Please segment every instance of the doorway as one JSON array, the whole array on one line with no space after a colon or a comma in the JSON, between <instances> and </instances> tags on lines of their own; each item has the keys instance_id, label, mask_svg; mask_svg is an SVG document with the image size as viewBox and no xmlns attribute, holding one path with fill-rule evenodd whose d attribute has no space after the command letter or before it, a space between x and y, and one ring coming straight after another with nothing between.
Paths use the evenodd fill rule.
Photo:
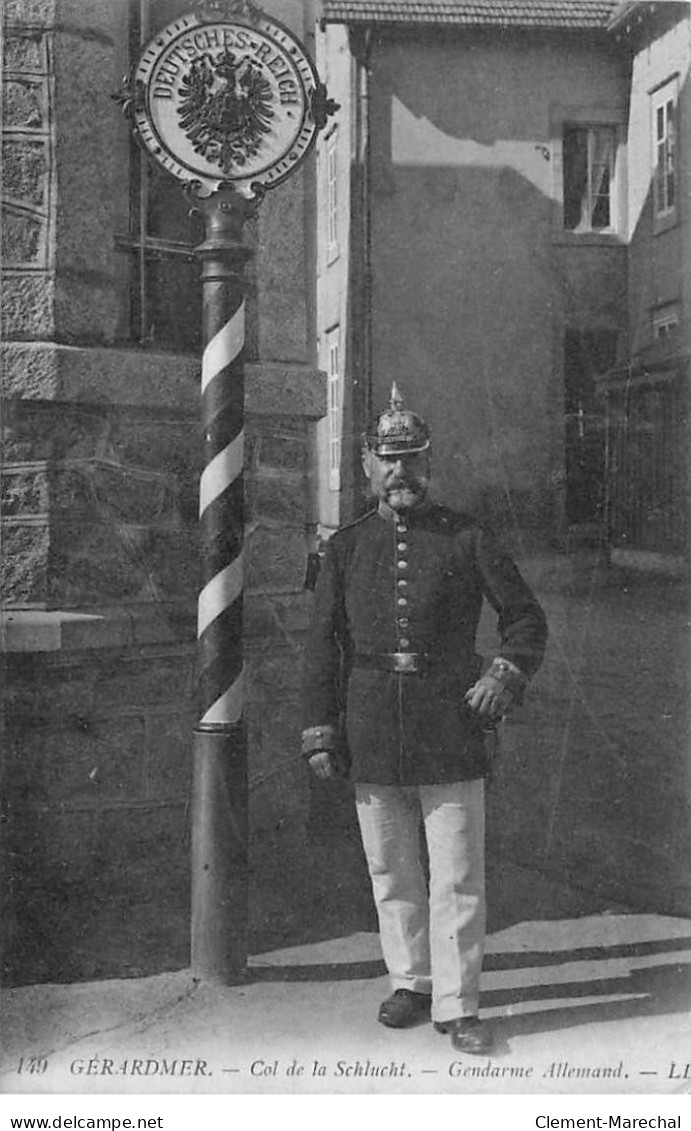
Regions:
<instances>
[{"instance_id":1,"label":"doorway","mask_svg":"<svg viewBox=\"0 0 691 1131\"><path fill-rule=\"evenodd\" d=\"M597 377L612 367L616 358L616 330L593 330L587 331L568 329L565 334L564 359L565 393L564 401L565 423L565 471L566 475L565 504L566 519L569 526L592 526L600 523L604 504L605 458L605 419L603 402L596 397Z\"/></svg>"}]
</instances>

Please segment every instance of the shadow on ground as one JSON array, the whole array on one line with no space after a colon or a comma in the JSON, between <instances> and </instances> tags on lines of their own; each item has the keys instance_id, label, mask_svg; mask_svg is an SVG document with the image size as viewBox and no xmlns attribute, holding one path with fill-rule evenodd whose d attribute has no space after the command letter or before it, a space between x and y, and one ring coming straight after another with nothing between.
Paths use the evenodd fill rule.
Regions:
<instances>
[{"instance_id":1,"label":"shadow on ground","mask_svg":"<svg viewBox=\"0 0 691 1131\"><path fill-rule=\"evenodd\" d=\"M500 1042L519 1036L560 1031L589 1024L630 1020L684 1013L688 1014L691 1007L691 922L688 935L618 942L608 945L588 945L565 948L525 949L490 952L485 958L483 980L490 985L481 994L481 1010L495 1019L501 1017ZM249 983L294 982L329 983L383 978L386 972L383 962L377 960L326 962L311 964L293 964L289 961L251 967L247 978ZM630 921L632 934L640 917L618 916L617 931L623 935ZM549 924L531 924L548 941L550 933ZM521 927L515 929L516 944L521 941ZM602 919L602 930L609 930L612 924ZM595 917L589 923L598 925Z\"/></svg>"}]
</instances>

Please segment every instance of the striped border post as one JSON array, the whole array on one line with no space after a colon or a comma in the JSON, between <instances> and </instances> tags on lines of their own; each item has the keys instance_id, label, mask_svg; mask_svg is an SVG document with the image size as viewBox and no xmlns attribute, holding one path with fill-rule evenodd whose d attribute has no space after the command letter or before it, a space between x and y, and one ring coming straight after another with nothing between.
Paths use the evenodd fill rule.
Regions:
<instances>
[{"instance_id":1,"label":"striped border post","mask_svg":"<svg viewBox=\"0 0 691 1131\"><path fill-rule=\"evenodd\" d=\"M198 606L198 647L200 720L195 733L192 808L192 874L191 957L193 974L206 982L231 985L243 979L247 963L248 829L247 742L244 717L243 650L244 417L245 264L253 252L243 239L243 225L257 206L227 185L203 198L194 185L187 191L195 212L204 216L205 240L196 250L202 261L204 348L202 362L201 412L203 433L204 463L200 484L201 587Z\"/></svg>"}]
</instances>

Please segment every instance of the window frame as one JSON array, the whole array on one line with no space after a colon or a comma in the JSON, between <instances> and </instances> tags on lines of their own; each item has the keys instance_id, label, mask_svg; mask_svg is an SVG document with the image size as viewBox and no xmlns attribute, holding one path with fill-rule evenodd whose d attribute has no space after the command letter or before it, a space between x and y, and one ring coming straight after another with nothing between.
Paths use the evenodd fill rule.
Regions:
<instances>
[{"instance_id":1,"label":"window frame","mask_svg":"<svg viewBox=\"0 0 691 1131\"><path fill-rule=\"evenodd\" d=\"M338 178L338 131L335 127L324 140L324 156L326 231L326 255L327 265L333 263L339 256Z\"/></svg>"},{"instance_id":2,"label":"window frame","mask_svg":"<svg viewBox=\"0 0 691 1131\"><path fill-rule=\"evenodd\" d=\"M625 126L627 109L625 105L567 105L557 104L550 107L550 121L552 180L552 195L556 206L554 210L553 242L560 244L599 245L623 244L626 239L627 225L626 202L626 139ZM564 225L564 130L568 126L583 130L612 129L614 136L613 174L610 185L610 225L606 228L568 229Z\"/></svg>"},{"instance_id":3,"label":"window frame","mask_svg":"<svg viewBox=\"0 0 691 1131\"><path fill-rule=\"evenodd\" d=\"M330 490L340 490L341 480L342 438L341 431L342 409L342 369L341 324L335 324L325 331L325 349L326 353L328 440L327 446L328 480Z\"/></svg>"},{"instance_id":4,"label":"window frame","mask_svg":"<svg viewBox=\"0 0 691 1131\"><path fill-rule=\"evenodd\" d=\"M674 300L651 308L651 330L653 342L664 341L675 334L679 327L681 318L679 301Z\"/></svg>"},{"instance_id":5,"label":"window frame","mask_svg":"<svg viewBox=\"0 0 691 1131\"><path fill-rule=\"evenodd\" d=\"M196 251L200 238L191 238L189 242L151 235L148 226L148 215L152 181L156 174L152 161L142 150L130 131L130 182L128 231L115 233L115 248L129 255L131 264L128 344L163 352L199 354L200 341L195 340L183 348L178 345L168 345L164 339L156 339L153 312L156 304L151 291L153 272L159 262L193 264L198 259ZM152 24L152 0L129 0L128 8L130 60L133 64L155 30ZM182 198L182 185L177 188Z\"/></svg>"},{"instance_id":6,"label":"window frame","mask_svg":"<svg viewBox=\"0 0 691 1131\"><path fill-rule=\"evenodd\" d=\"M653 233L658 234L676 225L679 219L679 165L680 161L679 146L681 135L678 121L680 108L679 93L679 74L675 73L649 91L650 103L650 139L651 167L650 178ZM669 150L669 121L666 116L666 111L670 103L674 109L672 120L673 128L671 151L673 155L672 175L673 195L673 202L668 204L668 175L664 175L665 199L663 209L658 208L660 179L658 171L660 166L659 158L661 141L665 147L665 161ZM665 129L664 137L659 138L658 129L659 114L662 110Z\"/></svg>"},{"instance_id":7,"label":"window frame","mask_svg":"<svg viewBox=\"0 0 691 1131\"><path fill-rule=\"evenodd\" d=\"M617 127L609 124L587 124L564 121L562 133L562 152L564 153L567 131L578 132L585 135L586 163L585 197L581 199L581 219L576 227L567 227L565 213L566 195L565 188L567 168L564 156L562 162L562 197L564 204L564 230L577 235L588 234L588 235L613 234L618 230L618 214L616 194L617 178L617 156L618 134ZM593 219L597 206L599 193L595 182L597 135L603 135L611 145L611 157L606 167L608 173L607 202L609 222L601 226L594 226ZM583 200L586 200L586 223L583 222Z\"/></svg>"}]
</instances>

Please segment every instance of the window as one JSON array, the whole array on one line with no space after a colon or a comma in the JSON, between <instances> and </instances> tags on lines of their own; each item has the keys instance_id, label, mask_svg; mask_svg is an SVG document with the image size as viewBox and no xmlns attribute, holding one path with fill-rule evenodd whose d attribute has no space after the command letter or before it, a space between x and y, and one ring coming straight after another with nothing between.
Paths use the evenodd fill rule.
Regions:
<instances>
[{"instance_id":1,"label":"window","mask_svg":"<svg viewBox=\"0 0 691 1131\"><path fill-rule=\"evenodd\" d=\"M653 310L652 315L652 323L653 339L658 340L673 335L679 325L679 309L677 303L668 303Z\"/></svg>"},{"instance_id":2,"label":"window","mask_svg":"<svg viewBox=\"0 0 691 1131\"><path fill-rule=\"evenodd\" d=\"M614 194L617 130L614 126L588 126L565 124L563 130L563 181L564 229L575 232L600 232L613 231L616 223Z\"/></svg>"},{"instance_id":3,"label":"window","mask_svg":"<svg viewBox=\"0 0 691 1131\"><path fill-rule=\"evenodd\" d=\"M678 166L677 145L677 80L673 79L652 94L653 174L653 193L654 225L656 230L661 230L676 219L677 193L677 170Z\"/></svg>"},{"instance_id":4,"label":"window","mask_svg":"<svg viewBox=\"0 0 691 1131\"><path fill-rule=\"evenodd\" d=\"M327 180L326 189L327 223L327 261L330 262L337 258L339 253L338 242L338 197L337 174L337 154L336 135L334 131L327 141L326 150L326 176Z\"/></svg>"},{"instance_id":5,"label":"window","mask_svg":"<svg viewBox=\"0 0 691 1131\"><path fill-rule=\"evenodd\" d=\"M327 332L327 343L328 359L327 363L328 385L328 438L329 448L328 455L329 477L329 487L334 490L340 490L341 441L341 384L340 327L337 326Z\"/></svg>"},{"instance_id":6,"label":"window","mask_svg":"<svg viewBox=\"0 0 691 1131\"><path fill-rule=\"evenodd\" d=\"M130 316L129 337L132 342L160 350L198 353L201 347L202 300L199 264L194 249L203 237L201 222L189 218L189 206L180 183L144 155L132 139L131 144L130 209L128 231L116 235L116 245L130 257ZM185 0L130 0L129 16L132 62L154 33L188 10L190 4Z\"/></svg>"}]
</instances>

